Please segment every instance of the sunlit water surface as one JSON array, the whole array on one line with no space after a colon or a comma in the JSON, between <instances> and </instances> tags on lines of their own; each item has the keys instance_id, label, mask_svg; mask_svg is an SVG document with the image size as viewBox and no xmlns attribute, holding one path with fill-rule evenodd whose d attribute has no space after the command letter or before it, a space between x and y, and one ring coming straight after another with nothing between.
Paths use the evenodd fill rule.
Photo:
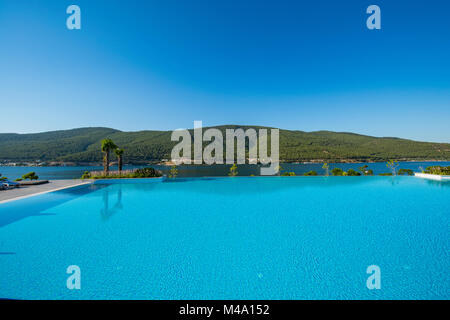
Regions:
<instances>
[{"instance_id":1,"label":"sunlit water surface","mask_svg":"<svg viewBox=\"0 0 450 320\"><path fill-rule=\"evenodd\" d=\"M450 184L429 181L409 177L238 177L222 178L176 179L164 182L101 184L73 188L0 205L0 297L27 299L450 299L450 242L449 238ZM81 270L81 290L69 290L66 286L68 265L78 265ZM369 290L366 286L368 265L378 265L381 270L381 290Z\"/></svg>"}]
</instances>

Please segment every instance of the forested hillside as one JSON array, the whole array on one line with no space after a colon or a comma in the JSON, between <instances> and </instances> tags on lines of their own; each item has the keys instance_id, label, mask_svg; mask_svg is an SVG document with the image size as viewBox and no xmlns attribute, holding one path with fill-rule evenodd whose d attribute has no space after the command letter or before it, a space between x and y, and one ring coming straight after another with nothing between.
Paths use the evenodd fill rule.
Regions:
<instances>
[{"instance_id":1,"label":"forested hillside","mask_svg":"<svg viewBox=\"0 0 450 320\"><path fill-rule=\"evenodd\" d=\"M171 149L177 143L170 141L171 131L149 131L125 132L108 128L81 128L77 129L32 134L0 134L0 161L59 161L83 163L92 162L100 162L102 156L100 150L101 140L105 138L111 138L116 144L125 149L124 159L126 163L141 163L170 158ZM280 130L280 159L286 161L308 161L312 160L337 161L380 161L390 159L417 160L450 160L450 144L438 143L419 142L396 138L380 138L350 133L342 133L326 131L311 132ZM249 128L245 126L230 125L217 127L223 132L228 128Z\"/></svg>"}]
</instances>

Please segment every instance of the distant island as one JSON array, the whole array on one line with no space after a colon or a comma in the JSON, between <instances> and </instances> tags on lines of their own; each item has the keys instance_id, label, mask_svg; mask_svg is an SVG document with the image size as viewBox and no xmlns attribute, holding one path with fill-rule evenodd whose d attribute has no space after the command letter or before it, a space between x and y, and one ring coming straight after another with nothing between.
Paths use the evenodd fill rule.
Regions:
<instances>
[{"instance_id":1,"label":"distant island","mask_svg":"<svg viewBox=\"0 0 450 320\"><path fill-rule=\"evenodd\" d=\"M102 139L108 138L112 139L124 149L124 163L136 165L168 161L173 147L177 142L171 142L171 131L147 131L125 132L110 128L96 127L75 129L29 134L0 133L0 165L48 165L52 166L69 165L89 165L102 163L102 156L99 151ZM280 129L280 161L287 162L371 162L386 161L390 159L402 161L450 161L450 143L439 143L421 142L391 137L376 137L344 132L319 131L311 132L284 130ZM250 126L226 125L214 127L224 132L228 128L256 129L264 127Z\"/></svg>"}]
</instances>

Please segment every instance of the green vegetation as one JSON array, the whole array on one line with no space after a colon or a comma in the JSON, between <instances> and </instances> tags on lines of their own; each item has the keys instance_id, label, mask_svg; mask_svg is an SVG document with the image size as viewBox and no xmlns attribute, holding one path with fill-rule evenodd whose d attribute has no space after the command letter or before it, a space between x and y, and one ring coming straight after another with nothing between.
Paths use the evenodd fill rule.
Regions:
<instances>
[{"instance_id":1,"label":"green vegetation","mask_svg":"<svg viewBox=\"0 0 450 320\"><path fill-rule=\"evenodd\" d=\"M91 177L91 175L89 171L85 171L82 176L81 179L90 179Z\"/></svg>"},{"instance_id":2,"label":"green vegetation","mask_svg":"<svg viewBox=\"0 0 450 320\"><path fill-rule=\"evenodd\" d=\"M332 175L335 176L361 176L361 173L353 169L349 169L346 173L343 169L339 168L334 168L332 171Z\"/></svg>"},{"instance_id":3,"label":"green vegetation","mask_svg":"<svg viewBox=\"0 0 450 320\"><path fill-rule=\"evenodd\" d=\"M0 175L0 181L5 181L9 179L7 177L3 177L1 173Z\"/></svg>"},{"instance_id":4,"label":"green vegetation","mask_svg":"<svg viewBox=\"0 0 450 320\"><path fill-rule=\"evenodd\" d=\"M121 173L123 165L123 156L124 150L119 148L115 148L117 149L114 149L114 152L117 157L118 161L118 168L119 174Z\"/></svg>"},{"instance_id":5,"label":"green vegetation","mask_svg":"<svg viewBox=\"0 0 450 320\"><path fill-rule=\"evenodd\" d=\"M173 165L170 170L168 176L170 178L176 178L178 174L177 166L175 165Z\"/></svg>"},{"instance_id":6,"label":"green vegetation","mask_svg":"<svg viewBox=\"0 0 450 320\"><path fill-rule=\"evenodd\" d=\"M373 174L373 170L371 169L369 169L368 165L365 165L361 167L360 166L359 171L365 176L372 176Z\"/></svg>"},{"instance_id":7,"label":"green vegetation","mask_svg":"<svg viewBox=\"0 0 450 320\"><path fill-rule=\"evenodd\" d=\"M415 174L414 173L413 170L409 169L399 169L397 173L399 175L407 175L411 176Z\"/></svg>"},{"instance_id":8,"label":"green vegetation","mask_svg":"<svg viewBox=\"0 0 450 320\"><path fill-rule=\"evenodd\" d=\"M231 168L230 166L229 174L228 175L232 177L236 176L238 175L237 166L236 164L233 164Z\"/></svg>"},{"instance_id":9,"label":"green vegetation","mask_svg":"<svg viewBox=\"0 0 450 320\"><path fill-rule=\"evenodd\" d=\"M36 174L35 172L30 172L26 174L25 173L22 177L22 180L38 180L39 178Z\"/></svg>"},{"instance_id":10,"label":"green vegetation","mask_svg":"<svg viewBox=\"0 0 450 320\"><path fill-rule=\"evenodd\" d=\"M278 164L277 169L277 174L278 176L283 175L282 172L282 170L285 170L280 166L282 165Z\"/></svg>"},{"instance_id":11,"label":"green vegetation","mask_svg":"<svg viewBox=\"0 0 450 320\"><path fill-rule=\"evenodd\" d=\"M160 177L163 175L160 171L150 167L146 167L146 168L137 169L132 172L133 173L121 174L117 174L99 175L95 175L89 174L90 179L107 179L128 178L147 178ZM86 173L82 175L85 176Z\"/></svg>"},{"instance_id":12,"label":"green vegetation","mask_svg":"<svg viewBox=\"0 0 450 320\"><path fill-rule=\"evenodd\" d=\"M332 168L332 172L331 170L333 176L343 176L345 172L340 168L334 168L333 170Z\"/></svg>"},{"instance_id":13,"label":"green vegetation","mask_svg":"<svg viewBox=\"0 0 450 320\"><path fill-rule=\"evenodd\" d=\"M282 172L282 170L284 170L279 164L278 167L278 175L281 176L296 176L295 172L291 172L287 171Z\"/></svg>"},{"instance_id":14,"label":"green vegetation","mask_svg":"<svg viewBox=\"0 0 450 320\"><path fill-rule=\"evenodd\" d=\"M429 174L444 175L450 175L450 166L444 167L446 166L428 166L424 172Z\"/></svg>"},{"instance_id":15,"label":"green vegetation","mask_svg":"<svg viewBox=\"0 0 450 320\"><path fill-rule=\"evenodd\" d=\"M126 150L128 164L141 164L170 158L172 148L177 142L170 141L171 131L154 131L122 132L114 129L104 128L82 128L72 130L57 131L34 134L0 134L0 160L18 162L39 160L48 162L53 161L59 161L79 163L98 163L102 161L102 155L98 151L101 147L103 139L107 138L112 140ZM346 159L354 161L385 161L389 159L402 160L450 160L450 144L419 142L395 138L379 138L349 133L342 133L326 131L311 132L280 130L280 161L300 161L321 160L328 163L333 162L339 162ZM249 128L248 126L239 126L230 125L215 127L224 133L226 129ZM261 127L252 127L256 129Z\"/></svg>"},{"instance_id":16,"label":"green vegetation","mask_svg":"<svg viewBox=\"0 0 450 320\"><path fill-rule=\"evenodd\" d=\"M380 176L393 176L393 173L382 173L380 174L378 175Z\"/></svg>"},{"instance_id":17,"label":"green vegetation","mask_svg":"<svg viewBox=\"0 0 450 320\"><path fill-rule=\"evenodd\" d=\"M103 158L104 174L106 177L109 173L110 155L110 152L117 148L117 147L111 139L103 139L101 142L101 150L104 154Z\"/></svg>"},{"instance_id":18,"label":"green vegetation","mask_svg":"<svg viewBox=\"0 0 450 320\"><path fill-rule=\"evenodd\" d=\"M316 171L312 170L310 171L305 173L304 176L316 176L318 175Z\"/></svg>"},{"instance_id":19,"label":"green vegetation","mask_svg":"<svg viewBox=\"0 0 450 320\"><path fill-rule=\"evenodd\" d=\"M103 154L103 159L104 175L107 176L109 175L110 159L110 152L113 151L117 158L118 173L119 177L122 173L123 163L123 157L124 149L120 149L112 140L113 139L106 138L108 139L103 139L101 142L101 150Z\"/></svg>"},{"instance_id":20,"label":"green vegetation","mask_svg":"<svg viewBox=\"0 0 450 320\"><path fill-rule=\"evenodd\" d=\"M361 173L356 171L353 169L349 169L347 172L347 176L361 176Z\"/></svg>"},{"instance_id":21,"label":"green vegetation","mask_svg":"<svg viewBox=\"0 0 450 320\"><path fill-rule=\"evenodd\" d=\"M135 170L134 175L135 178L144 178L157 177L161 177L162 175L162 173L158 170L153 169L155 168L149 167L145 167L147 168L143 168Z\"/></svg>"},{"instance_id":22,"label":"green vegetation","mask_svg":"<svg viewBox=\"0 0 450 320\"><path fill-rule=\"evenodd\" d=\"M391 168L392 174L392 175L396 175L396 168L399 166L398 162L393 160L389 160L386 164L386 165L390 170Z\"/></svg>"}]
</instances>

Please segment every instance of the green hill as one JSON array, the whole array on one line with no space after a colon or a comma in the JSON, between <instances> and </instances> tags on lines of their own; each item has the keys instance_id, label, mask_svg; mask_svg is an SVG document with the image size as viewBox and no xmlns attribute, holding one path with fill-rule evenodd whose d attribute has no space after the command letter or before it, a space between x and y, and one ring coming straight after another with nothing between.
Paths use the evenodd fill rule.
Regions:
<instances>
[{"instance_id":1,"label":"green hill","mask_svg":"<svg viewBox=\"0 0 450 320\"><path fill-rule=\"evenodd\" d=\"M76 129L30 134L0 134L0 161L59 161L83 163L101 162L100 141L105 138L111 138L116 144L125 149L125 162L137 164L164 159L169 159L171 151L176 142L170 142L171 131L149 131L125 132L109 128L80 128ZM312 160L339 161L381 161L389 159L406 160L450 160L450 143L428 143L396 138L380 138L350 133L323 131L311 132L280 130L280 159L286 161L308 161ZM229 125L216 127L224 132L226 128L250 128L246 126Z\"/></svg>"}]
</instances>

